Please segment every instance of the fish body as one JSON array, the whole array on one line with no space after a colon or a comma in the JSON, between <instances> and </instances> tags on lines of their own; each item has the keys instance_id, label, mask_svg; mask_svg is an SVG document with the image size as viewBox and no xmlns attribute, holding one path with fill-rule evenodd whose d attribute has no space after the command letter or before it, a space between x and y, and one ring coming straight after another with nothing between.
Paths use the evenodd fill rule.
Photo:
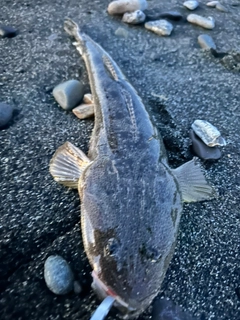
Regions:
<instances>
[{"instance_id":1,"label":"fish body","mask_svg":"<svg viewBox=\"0 0 240 320\"><path fill-rule=\"evenodd\" d=\"M182 189L186 166L179 171L170 169L167 163L166 153L161 137L154 127L140 97L125 77L117 65L104 49L85 34L81 33L74 22L68 19L65 23L65 30L76 39L76 46L83 58L87 68L94 104L95 122L88 155L89 161L81 172L78 181L78 188L81 201L81 226L85 250L93 270L93 288L101 298L111 294L116 300L115 305L124 313L126 319L136 317L148 307L153 299L157 295L174 252L184 196ZM53 168L58 156L58 150L50 166L51 174L55 176ZM209 195L211 190L206 184L204 179L205 192ZM189 167L196 169L196 165L192 161ZM191 200L193 201L207 198L206 194L201 198Z\"/></svg>"}]
</instances>

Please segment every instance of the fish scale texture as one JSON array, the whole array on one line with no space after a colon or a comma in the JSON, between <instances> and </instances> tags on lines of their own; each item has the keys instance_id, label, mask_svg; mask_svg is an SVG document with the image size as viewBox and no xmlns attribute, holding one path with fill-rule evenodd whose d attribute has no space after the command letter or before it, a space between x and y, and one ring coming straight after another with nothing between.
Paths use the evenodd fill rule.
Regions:
<instances>
[{"instance_id":1,"label":"fish scale texture","mask_svg":"<svg viewBox=\"0 0 240 320\"><path fill-rule=\"evenodd\" d=\"M171 165L175 167L193 158L189 148L188 130L195 119L204 119L218 127L227 144L219 161L205 164L212 183L219 193L218 199L207 202L184 205L175 254L167 273L159 296L165 296L200 320L236 320L240 319L239 238L239 188L240 157L239 126L239 74L202 50L198 47L197 38L204 30L183 22L174 23L175 27L172 37L162 38L140 27L129 27L120 23L120 18L110 16L105 12L109 1L33 1L5 1L0 13L1 22L19 29L20 33L13 39L0 39L0 91L1 101L12 105L15 109L14 119L8 128L0 131L0 174L1 182L0 205L0 319L75 319L88 320L99 302L91 290L91 269L84 253L79 223L79 198L77 192L65 188L54 182L48 171L48 164L55 150L67 140L78 146L86 153L93 125L92 119L81 121L58 107L51 94L52 90L57 84L70 79L82 79L85 84L85 92L90 92L84 65L68 37L63 30L63 19L68 16L85 26L84 30L114 58L133 86L140 94L150 115L163 137ZM50 254L59 254L68 261L76 278L84 287L81 296L73 294L57 298L47 289L43 277L44 262ZM210 32L220 51L239 51L240 35L237 31L240 12L240 6L230 7L235 1L221 1L232 10L225 14L201 5L197 13L206 16L212 15L216 21L216 27ZM163 10L177 10L186 16L188 12L182 8L182 1L155 1L149 1L149 9L157 7ZM120 26L129 32L127 38L115 36L115 32ZM139 319L150 319L151 307ZM107 319L119 319L117 313L113 311Z\"/></svg>"}]
</instances>

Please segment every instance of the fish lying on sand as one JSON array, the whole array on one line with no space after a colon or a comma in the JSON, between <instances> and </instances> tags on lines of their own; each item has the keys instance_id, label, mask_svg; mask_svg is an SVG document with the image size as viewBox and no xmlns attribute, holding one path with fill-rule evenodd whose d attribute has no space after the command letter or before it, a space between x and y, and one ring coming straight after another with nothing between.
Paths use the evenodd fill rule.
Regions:
<instances>
[{"instance_id":1,"label":"fish lying on sand","mask_svg":"<svg viewBox=\"0 0 240 320\"><path fill-rule=\"evenodd\" d=\"M136 317L146 309L158 293L174 251L183 202L201 201L211 198L213 190L207 183L200 168L194 159L176 169L172 169L168 166L166 153L161 137L152 124L141 99L108 53L88 36L80 32L77 24L68 19L63 27L76 41L75 45L85 61L94 102L95 124L90 142L90 147L88 156L68 141L56 151L50 163L50 171L55 180L67 186L78 189L81 201L81 226L85 250L93 270L93 288L102 300L107 296L115 297L114 305L125 314L125 319Z\"/></svg>"}]
</instances>

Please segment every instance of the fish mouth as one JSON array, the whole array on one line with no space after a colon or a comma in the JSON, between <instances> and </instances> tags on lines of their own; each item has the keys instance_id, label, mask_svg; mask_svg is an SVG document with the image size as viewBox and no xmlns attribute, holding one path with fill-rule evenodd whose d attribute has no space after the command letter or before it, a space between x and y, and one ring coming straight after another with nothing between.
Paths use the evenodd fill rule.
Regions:
<instances>
[{"instance_id":1,"label":"fish mouth","mask_svg":"<svg viewBox=\"0 0 240 320\"><path fill-rule=\"evenodd\" d=\"M137 314L139 313L139 308L136 306L140 304L136 301L132 301L131 304L126 302L120 297L110 288L105 285L99 278L96 272L94 270L92 273L93 281L91 286L100 299L104 299L108 296L112 296L115 300L114 304L112 305L117 308L124 314L123 319L128 319L129 317L133 317Z\"/></svg>"}]
</instances>

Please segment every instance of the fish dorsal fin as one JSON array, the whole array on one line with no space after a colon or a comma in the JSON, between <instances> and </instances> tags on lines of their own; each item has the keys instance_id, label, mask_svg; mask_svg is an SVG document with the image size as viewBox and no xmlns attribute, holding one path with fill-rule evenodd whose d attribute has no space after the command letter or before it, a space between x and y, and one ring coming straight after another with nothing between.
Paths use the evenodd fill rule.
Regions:
<instances>
[{"instance_id":1,"label":"fish dorsal fin","mask_svg":"<svg viewBox=\"0 0 240 320\"><path fill-rule=\"evenodd\" d=\"M67 142L57 149L50 162L50 172L54 179L59 183L72 188L78 188L78 182L84 170L91 162L87 156L79 149L69 142Z\"/></svg>"},{"instance_id":2,"label":"fish dorsal fin","mask_svg":"<svg viewBox=\"0 0 240 320\"><path fill-rule=\"evenodd\" d=\"M137 138L137 126L135 114L133 104L131 95L128 91L123 88L120 89L121 92L127 107L129 114L130 118L133 128L134 140L138 139Z\"/></svg>"},{"instance_id":3,"label":"fish dorsal fin","mask_svg":"<svg viewBox=\"0 0 240 320\"><path fill-rule=\"evenodd\" d=\"M201 166L196 162L198 162L196 156L192 160L173 170L172 171L177 180L179 184L181 193L182 193L182 197L184 202L195 202L199 201L208 200L214 197L214 191L212 187L208 184L202 170Z\"/></svg>"},{"instance_id":4,"label":"fish dorsal fin","mask_svg":"<svg viewBox=\"0 0 240 320\"><path fill-rule=\"evenodd\" d=\"M105 54L102 58L105 66L109 72L111 76L114 79L112 80L118 81L119 79L117 73L117 72L114 67L114 66L111 61L109 57L106 55Z\"/></svg>"}]
</instances>

